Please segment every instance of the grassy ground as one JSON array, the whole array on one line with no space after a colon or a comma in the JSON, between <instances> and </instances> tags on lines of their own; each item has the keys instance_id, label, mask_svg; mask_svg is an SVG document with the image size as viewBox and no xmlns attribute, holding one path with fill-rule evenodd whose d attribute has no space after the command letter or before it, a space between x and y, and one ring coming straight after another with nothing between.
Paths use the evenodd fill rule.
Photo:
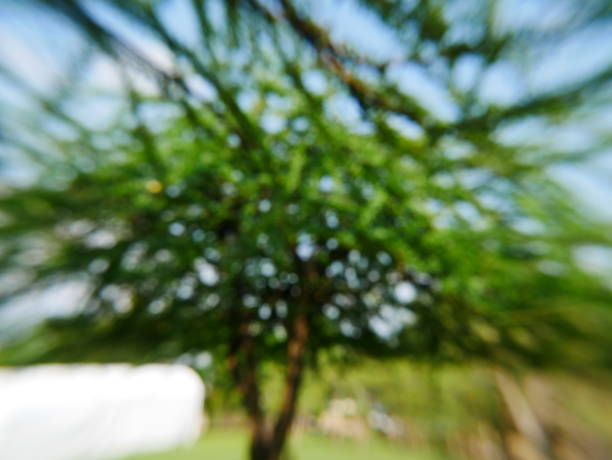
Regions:
<instances>
[{"instance_id":1,"label":"grassy ground","mask_svg":"<svg viewBox=\"0 0 612 460\"><path fill-rule=\"evenodd\" d=\"M291 460L433 460L437 458L424 452L411 451L376 440L357 442L334 440L315 435L298 435L291 441ZM213 431L204 435L202 439L194 446L169 452L132 457L127 460L245 460L246 440L244 433L237 431Z\"/></svg>"}]
</instances>

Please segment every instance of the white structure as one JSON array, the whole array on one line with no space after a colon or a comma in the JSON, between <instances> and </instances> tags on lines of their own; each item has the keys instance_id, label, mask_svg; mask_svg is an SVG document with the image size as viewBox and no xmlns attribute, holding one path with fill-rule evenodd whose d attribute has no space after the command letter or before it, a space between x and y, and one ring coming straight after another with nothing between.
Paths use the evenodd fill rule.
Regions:
<instances>
[{"instance_id":1,"label":"white structure","mask_svg":"<svg viewBox=\"0 0 612 460\"><path fill-rule=\"evenodd\" d=\"M197 440L203 425L204 386L197 374L188 367L176 365L148 365L137 367L120 364L116 365L55 365L37 366L18 369L0 369L0 458L8 460L88 460L121 457L138 453L167 449Z\"/></svg>"}]
</instances>

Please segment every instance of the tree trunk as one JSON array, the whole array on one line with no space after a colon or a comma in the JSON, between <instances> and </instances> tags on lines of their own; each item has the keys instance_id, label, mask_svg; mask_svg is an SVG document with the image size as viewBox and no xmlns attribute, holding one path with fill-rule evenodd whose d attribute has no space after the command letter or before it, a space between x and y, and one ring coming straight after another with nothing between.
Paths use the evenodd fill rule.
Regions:
<instances>
[{"instance_id":1,"label":"tree trunk","mask_svg":"<svg viewBox=\"0 0 612 460\"><path fill-rule=\"evenodd\" d=\"M280 410L272 432L272 436L270 440L271 454L268 460L278 460L282 454L286 441L291 429L295 416L298 397L302 381L305 355L310 330L308 318L304 312L300 312L295 318L290 338L288 343L287 354L288 359L285 386L285 392Z\"/></svg>"},{"instance_id":2,"label":"tree trunk","mask_svg":"<svg viewBox=\"0 0 612 460\"><path fill-rule=\"evenodd\" d=\"M308 318L304 310L300 309L291 324L287 346L287 367L284 394L279 412L273 425L269 423L261 405L261 397L257 371L259 365L255 352L255 345L249 331L249 323L235 316L231 319L237 322L236 332L229 345L227 361L228 368L240 391L249 420L251 438L250 443L249 456L251 460L279 460L284 448L295 416L298 397L303 375L305 354L310 330Z\"/></svg>"},{"instance_id":3,"label":"tree trunk","mask_svg":"<svg viewBox=\"0 0 612 460\"><path fill-rule=\"evenodd\" d=\"M252 429L250 442L249 455L250 460L269 460L273 459L272 452L270 445L269 437L267 435L267 430L263 429Z\"/></svg>"},{"instance_id":4,"label":"tree trunk","mask_svg":"<svg viewBox=\"0 0 612 460\"><path fill-rule=\"evenodd\" d=\"M242 396L243 404L248 415L251 435L250 458L254 460L269 460L269 439L265 415L261 406L261 399L257 371L257 361L255 356L253 340L249 333L249 322L240 320L236 328L236 332L229 345L227 361L228 368ZM240 319L234 316L233 320Z\"/></svg>"},{"instance_id":5,"label":"tree trunk","mask_svg":"<svg viewBox=\"0 0 612 460\"><path fill-rule=\"evenodd\" d=\"M304 361L309 333L309 323L305 312L300 312L295 317L289 332L289 339L287 345L287 367L284 394L279 412L274 424L269 424L261 405L261 398L257 373L258 363L255 356L253 340L248 333L248 323L243 323L237 329L237 333L230 345L227 362L229 369L241 392L244 406L248 415L250 428L250 443L249 456L251 460L279 460L283 452L295 416L298 397L303 375Z\"/></svg>"}]
</instances>

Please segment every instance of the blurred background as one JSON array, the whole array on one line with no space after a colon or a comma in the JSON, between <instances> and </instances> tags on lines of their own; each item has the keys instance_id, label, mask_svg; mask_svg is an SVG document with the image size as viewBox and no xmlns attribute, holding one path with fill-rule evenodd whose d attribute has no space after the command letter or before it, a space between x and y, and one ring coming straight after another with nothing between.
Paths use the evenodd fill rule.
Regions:
<instances>
[{"instance_id":1,"label":"blurred background","mask_svg":"<svg viewBox=\"0 0 612 460\"><path fill-rule=\"evenodd\" d=\"M612 336L612 6L606 0L3 0L0 4L0 365L0 428L0 451L10 460L122 458L170 460L205 458L269 460L318 458L566 460L611 458L612 441L610 381ZM41 453L28 445L50 446Z\"/></svg>"}]
</instances>

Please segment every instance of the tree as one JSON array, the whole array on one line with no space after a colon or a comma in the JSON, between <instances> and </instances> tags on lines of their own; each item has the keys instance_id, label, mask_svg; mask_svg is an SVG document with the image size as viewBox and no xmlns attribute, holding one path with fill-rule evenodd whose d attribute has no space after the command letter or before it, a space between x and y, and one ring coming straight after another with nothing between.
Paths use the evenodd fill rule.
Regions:
<instances>
[{"instance_id":1,"label":"tree","mask_svg":"<svg viewBox=\"0 0 612 460\"><path fill-rule=\"evenodd\" d=\"M608 318L604 307L610 290L576 261L575 248L611 243L606 225L588 218L550 174L551 165L580 162L609 144L609 134L593 131L588 147L569 148L542 138L577 129L610 106L610 62L587 75L538 89L528 88L527 75L552 46L591 28L595 20L610 25L607 1L564 5L576 14L563 16L553 25L514 24L495 2L349 2L400 50L389 58L358 49L335 36L311 13L316 3L281 0L186 1L197 35L194 40L181 35L164 10L168 2L103 0L96 5L111 8L115 19L127 20L171 56L171 66L161 66L120 32L93 5L73 0L34 1L59 14L92 44L80 67L102 55L116 63L122 89L112 96L122 104L109 126L93 126L74 113L79 102L78 67L70 86L52 96L34 91L7 68L3 75L38 102L43 125L4 127L5 143L36 163L42 172L34 185L5 187L0 201L4 274L18 280L4 295L5 300L49 284L79 278L88 288L88 296L78 314L52 321L13 349L4 361L171 359L185 352L209 351L225 365L243 399L252 434L250 457L255 460L279 459L293 420L305 366L326 352L449 363L476 359L503 365L569 366L602 363L601 343L594 339L595 325ZM282 363L286 372L284 394L273 417L262 404L261 372L264 363ZM492 97L482 90L487 79L514 74L515 81L499 80ZM147 93L138 84L143 75L156 84L156 92ZM500 85L516 85L513 94L499 90Z\"/></svg>"}]
</instances>

